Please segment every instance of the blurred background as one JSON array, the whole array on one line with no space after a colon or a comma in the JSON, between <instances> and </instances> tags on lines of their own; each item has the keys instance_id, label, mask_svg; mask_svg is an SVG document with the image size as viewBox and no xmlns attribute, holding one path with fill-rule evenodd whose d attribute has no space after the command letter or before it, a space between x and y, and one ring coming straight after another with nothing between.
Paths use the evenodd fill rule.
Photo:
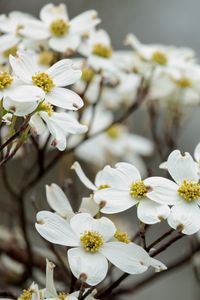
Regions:
<instances>
[{"instance_id":1,"label":"blurred background","mask_svg":"<svg viewBox=\"0 0 200 300\"><path fill-rule=\"evenodd\" d=\"M111 37L115 49L123 49L123 41L127 33L132 32L144 43L162 43L168 45L185 46L193 48L197 53L198 58L200 55L200 36L199 32L200 24L200 19L199 15L200 7L200 0L194 0L134 0L71 0L67 1L50 1L56 5L62 2L67 4L70 17L77 15L85 10L92 9L96 9L102 21L102 27L108 31ZM196 280L193 272L192 267L185 266L175 272L165 276L145 287L145 289L139 291L132 297L136 300L147 300L159 299L166 300L170 299L195 300L200 300L200 285ZM200 141L199 126L199 112L198 108L191 119L185 124L180 141L180 150L192 152L196 144ZM33 0L35 1L19 0L0 0L0 13L8 13L13 10L18 10L31 13L37 16L41 7L49 1ZM167 251L167 257L173 259L174 251L177 250L176 257L184 251L185 243L182 241ZM141 131L141 125L138 118L135 119L136 125ZM45 178L41 185L47 182L51 182L51 178ZM130 296L123 299L133 299ZM15 180L15 171L13 175L13 180ZM166 254L163 258L165 262ZM1 196L3 192L1 188Z\"/></svg>"}]
</instances>

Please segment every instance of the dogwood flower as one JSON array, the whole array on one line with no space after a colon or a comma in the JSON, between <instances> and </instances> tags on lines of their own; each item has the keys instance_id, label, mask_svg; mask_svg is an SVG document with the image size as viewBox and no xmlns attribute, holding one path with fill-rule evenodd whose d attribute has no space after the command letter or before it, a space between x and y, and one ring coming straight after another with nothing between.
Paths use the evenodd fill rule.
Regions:
<instances>
[{"instance_id":1,"label":"dogwood flower","mask_svg":"<svg viewBox=\"0 0 200 300\"><path fill-rule=\"evenodd\" d=\"M96 71L104 70L112 73L117 71L117 69L112 58L113 51L111 46L111 42L110 38L108 34L105 30L101 29L97 30L94 30L90 32L89 38L84 41L81 45L78 50L81 54L87 57L88 57L88 65L89 65Z\"/></svg>"},{"instance_id":2,"label":"dogwood flower","mask_svg":"<svg viewBox=\"0 0 200 300\"><path fill-rule=\"evenodd\" d=\"M70 90L62 87L75 83L81 76L81 70L74 70L72 65L72 61L67 59L60 60L44 72L40 70L38 65L35 64L30 53L23 51L19 51L17 57L10 56L10 63L12 67L13 71L24 83L35 86L39 87L45 94L45 101L48 103L65 109L76 110L83 106L83 101L77 94Z\"/></svg>"},{"instance_id":3,"label":"dogwood flower","mask_svg":"<svg viewBox=\"0 0 200 300\"><path fill-rule=\"evenodd\" d=\"M168 224L173 228L178 230L187 235L193 234L200 230L200 186L199 181L198 166L189 153L186 152L183 157L179 150L174 150L169 156L167 162L167 169L169 173L175 182L161 177L154 177L154 182L152 182L153 190L149 193L149 197L153 200L158 202L162 204L167 204L172 206L170 214L168 218Z\"/></svg>"},{"instance_id":4,"label":"dogwood flower","mask_svg":"<svg viewBox=\"0 0 200 300\"><path fill-rule=\"evenodd\" d=\"M137 205L137 216L143 223L150 224L158 223L162 220L167 218L170 212L170 210L167 204L160 204L159 201L150 198L149 195L152 191L152 184L154 181L154 177L152 177L142 180L139 172L137 168L131 164L125 163L117 163L115 167L116 167L116 174L112 184L111 180L111 187L97 191L94 195L94 200L98 203L103 203L101 210L101 212L108 214L117 213L124 211L136 205Z\"/></svg>"},{"instance_id":5,"label":"dogwood flower","mask_svg":"<svg viewBox=\"0 0 200 300\"><path fill-rule=\"evenodd\" d=\"M41 107L41 111L36 112L31 118L29 123L33 130L35 134L41 135L46 131L47 127L49 131L50 132L54 139L52 143L53 146L55 146L61 151L65 150L65 149L67 145L67 139L70 133L71 134L80 134L85 133L88 129L86 125L82 125L78 122L74 116L68 113L62 112L53 112L51 107L50 107L44 103Z\"/></svg>"},{"instance_id":6,"label":"dogwood flower","mask_svg":"<svg viewBox=\"0 0 200 300\"><path fill-rule=\"evenodd\" d=\"M49 39L49 45L53 50L64 53L70 53L75 51L78 47L81 42L81 35L88 33L91 29L95 27L100 21L95 10L91 10L84 12L78 16L69 21L66 4L61 4L57 6L51 3L46 5L41 9L40 14L41 21L37 20L34 20L27 22L23 29L23 35L36 40Z\"/></svg>"},{"instance_id":7,"label":"dogwood flower","mask_svg":"<svg viewBox=\"0 0 200 300\"><path fill-rule=\"evenodd\" d=\"M50 185L46 185L46 193L47 201L50 207L59 215L64 218L69 219L73 216L75 215L75 214L71 206L70 202L65 194L62 190L57 184L54 183ZM95 203L92 197L87 197L89 198L84 197L86 198L83 198L80 206L78 212L85 212L89 213L93 216L95 216L99 210L99 206Z\"/></svg>"},{"instance_id":8,"label":"dogwood flower","mask_svg":"<svg viewBox=\"0 0 200 300\"><path fill-rule=\"evenodd\" d=\"M37 221L35 225L37 230L42 237L53 243L70 247L74 247L68 250L68 258L71 271L76 278L84 277L89 285L96 285L104 279L108 270L108 260L113 264L123 271L130 274L139 274L145 272L149 266L164 268L164 265L156 260L150 258L146 251L138 245L131 243L127 244L122 242L115 241L111 241L115 234L116 230L115 225L107 218L103 217L99 219L93 219L92 216L86 213L80 213L71 218L70 223L59 216L53 213L45 211L40 211L37 215Z\"/></svg>"}]
</instances>

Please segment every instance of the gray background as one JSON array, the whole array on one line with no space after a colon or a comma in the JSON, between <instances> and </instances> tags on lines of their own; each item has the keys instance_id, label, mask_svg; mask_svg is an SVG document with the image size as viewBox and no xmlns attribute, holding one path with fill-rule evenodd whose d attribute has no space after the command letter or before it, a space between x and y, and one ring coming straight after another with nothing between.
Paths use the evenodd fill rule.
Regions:
<instances>
[{"instance_id":1,"label":"gray background","mask_svg":"<svg viewBox=\"0 0 200 300\"><path fill-rule=\"evenodd\" d=\"M68 1L62 1L68 5L69 15L72 17L88 9L97 9L103 22L102 26L108 31L112 38L115 49L123 49L123 40L127 33L134 32L143 43L156 43L173 44L179 46L189 46L196 50L198 55L200 54L200 36L199 32L200 22L200 0L103 0L70 0ZM192 272L192 268L185 267L180 270L146 287L146 289L135 294L133 298L137 300L142 300L146 299L151 300L159 299L166 300L170 299L195 300L200 300L200 290ZM199 133L199 110L194 113L194 118L190 118L186 124L181 137L180 147L184 150L192 151L197 142L200 140ZM49 1L29 0L0 0L0 9L1 13L7 13L12 10L19 10L37 15L41 7ZM174 253L176 257L185 252L186 245L183 241L178 247L174 247L168 251L167 259L174 259ZM51 1L54 3L60 3L61 1ZM126 299L133 299L131 297Z\"/></svg>"}]
</instances>

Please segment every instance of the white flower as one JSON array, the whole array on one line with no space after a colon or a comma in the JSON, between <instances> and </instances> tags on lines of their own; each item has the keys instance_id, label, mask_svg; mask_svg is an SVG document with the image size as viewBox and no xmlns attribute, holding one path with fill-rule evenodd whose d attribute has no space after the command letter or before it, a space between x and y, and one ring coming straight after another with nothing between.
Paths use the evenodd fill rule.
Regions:
<instances>
[{"instance_id":1,"label":"white flower","mask_svg":"<svg viewBox=\"0 0 200 300\"><path fill-rule=\"evenodd\" d=\"M68 251L68 258L70 267L72 272L76 278L83 276L86 278L86 282L90 285L96 285L104 279L108 270L108 260L124 272L131 274L137 274L145 272L150 265L154 266L156 269L160 264L160 268L163 268L163 264L151 258L144 249L133 243L126 244L121 242L113 242L111 241L116 231L114 224L107 218L103 217L99 219L93 219L90 214L84 213L78 214L71 218L70 223L69 223L59 216L53 213L45 211L41 211L37 215L36 229L40 234L44 238L53 243L70 247L74 247Z\"/></svg>"},{"instance_id":2,"label":"white flower","mask_svg":"<svg viewBox=\"0 0 200 300\"><path fill-rule=\"evenodd\" d=\"M10 56L10 63L14 72L24 83L35 86L39 87L45 94L45 101L51 104L65 109L76 110L83 106L83 101L77 94L70 90L62 87L72 84L78 80L79 80L82 71L73 69L72 61L67 59L60 60L44 72L39 69L39 67L32 58L31 54L27 52L23 51L19 51L17 57Z\"/></svg>"},{"instance_id":3,"label":"white flower","mask_svg":"<svg viewBox=\"0 0 200 300\"><path fill-rule=\"evenodd\" d=\"M47 201L50 207L59 215L64 218L68 219L75 215L75 214L67 197L60 187L56 184L54 183L50 185L51 186L46 185L46 193ZM92 197L87 197L89 198L83 198L80 207L78 211L81 212L87 212L94 216L96 215L99 209L98 205L95 203Z\"/></svg>"},{"instance_id":4,"label":"white flower","mask_svg":"<svg viewBox=\"0 0 200 300\"><path fill-rule=\"evenodd\" d=\"M94 198L97 203L103 203L103 207L100 211L107 214L118 213L124 211L136 205L137 205L137 215L139 219L143 222L147 224L153 224L167 218L170 212L170 210L167 204L160 204L159 201L153 199L153 201L149 198L149 194L151 194L152 188L152 183L156 177L152 177L142 180L139 172L136 167L130 164L126 163L117 163L116 166L116 174L113 180L113 184L111 180L111 188L108 188L100 190L95 193Z\"/></svg>"},{"instance_id":5,"label":"white flower","mask_svg":"<svg viewBox=\"0 0 200 300\"><path fill-rule=\"evenodd\" d=\"M172 205L171 212L168 218L168 223L172 228L177 229L183 233L188 235L193 234L200 230L200 186L199 181L198 166L189 153L186 152L183 157L179 150L174 150L169 156L167 162L167 167L168 171L175 182L161 177L155 177L154 182L152 181L153 190L149 193L149 197L153 200L158 202L164 204Z\"/></svg>"},{"instance_id":6,"label":"white flower","mask_svg":"<svg viewBox=\"0 0 200 300\"><path fill-rule=\"evenodd\" d=\"M67 137L71 134L81 134L86 132L87 130L87 126L83 125L80 124L73 115L63 112L57 113L59 112L52 112L51 109L49 113L48 108L49 109L48 105L47 107L44 107L48 112L44 111L40 111L40 112L34 114L31 118L29 123L30 125L33 129L35 134L41 135L45 132L47 128L53 137L54 139L52 143L53 146L55 146L61 151L65 150L65 149L67 145Z\"/></svg>"},{"instance_id":7,"label":"white flower","mask_svg":"<svg viewBox=\"0 0 200 300\"><path fill-rule=\"evenodd\" d=\"M54 50L60 52L69 52L73 51L77 49L81 41L81 35L85 34L97 25L100 21L95 10L91 10L84 12L78 16L69 21L67 10L65 4L61 4L57 6L53 4L47 4L41 9L40 14L41 21L37 20L34 20L27 22L22 31L23 35L36 40L45 39L49 39L49 46Z\"/></svg>"},{"instance_id":8,"label":"white flower","mask_svg":"<svg viewBox=\"0 0 200 300\"><path fill-rule=\"evenodd\" d=\"M89 38L84 41L81 45L78 50L81 54L87 57L88 57L88 65L92 67L95 71L99 71L102 70L107 71L113 73L118 71L118 69L115 65L113 58L112 60L113 51L111 46L111 42L110 38L108 34L105 30L101 29L97 30L94 30L90 32Z\"/></svg>"}]
</instances>

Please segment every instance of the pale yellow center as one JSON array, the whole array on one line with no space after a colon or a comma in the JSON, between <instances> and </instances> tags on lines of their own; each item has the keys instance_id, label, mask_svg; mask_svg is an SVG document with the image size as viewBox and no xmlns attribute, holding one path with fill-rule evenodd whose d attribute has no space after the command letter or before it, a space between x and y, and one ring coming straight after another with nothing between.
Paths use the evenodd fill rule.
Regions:
<instances>
[{"instance_id":1,"label":"pale yellow center","mask_svg":"<svg viewBox=\"0 0 200 300\"><path fill-rule=\"evenodd\" d=\"M53 112L54 112L53 107L52 105L47 102L43 101L44 102L41 102L37 110L39 111L43 111L48 113L49 116L52 116Z\"/></svg>"},{"instance_id":2,"label":"pale yellow center","mask_svg":"<svg viewBox=\"0 0 200 300\"><path fill-rule=\"evenodd\" d=\"M131 242L128 237L128 234L127 233L120 230L116 230L114 237L119 241L127 244Z\"/></svg>"},{"instance_id":3,"label":"pale yellow center","mask_svg":"<svg viewBox=\"0 0 200 300\"><path fill-rule=\"evenodd\" d=\"M179 195L183 198L184 198L185 201L190 202L195 200L199 198L200 198L200 184L189 181L184 180L182 184L180 186L178 190Z\"/></svg>"},{"instance_id":4,"label":"pale yellow center","mask_svg":"<svg viewBox=\"0 0 200 300\"><path fill-rule=\"evenodd\" d=\"M16 56L18 48L17 50L17 46L14 46L6 50L2 53L5 58L9 58L10 55L15 56Z\"/></svg>"},{"instance_id":5,"label":"pale yellow center","mask_svg":"<svg viewBox=\"0 0 200 300\"><path fill-rule=\"evenodd\" d=\"M31 300L32 296L32 291L28 290L23 290L23 292L20 296L19 298L23 300Z\"/></svg>"},{"instance_id":6,"label":"pale yellow center","mask_svg":"<svg viewBox=\"0 0 200 300\"><path fill-rule=\"evenodd\" d=\"M92 81L94 77L95 73L93 69L88 67L86 67L82 69L82 75L81 79L84 81L88 83Z\"/></svg>"},{"instance_id":7,"label":"pale yellow center","mask_svg":"<svg viewBox=\"0 0 200 300\"><path fill-rule=\"evenodd\" d=\"M98 189L98 190L107 189L105 188L110 188L111 186L107 184L103 184L99 186Z\"/></svg>"},{"instance_id":8,"label":"pale yellow center","mask_svg":"<svg viewBox=\"0 0 200 300\"><path fill-rule=\"evenodd\" d=\"M62 19L60 19L53 21L50 25L50 30L53 35L57 37L61 37L68 33L69 31L70 26L69 23Z\"/></svg>"},{"instance_id":9,"label":"pale yellow center","mask_svg":"<svg viewBox=\"0 0 200 300\"><path fill-rule=\"evenodd\" d=\"M87 252L90 252L95 253L93 252L98 252L101 247L104 243L104 240L102 235L95 231L86 231L81 235L80 240L84 248Z\"/></svg>"},{"instance_id":10,"label":"pale yellow center","mask_svg":"<svg viewBox=\"0 0 200 300\"><path fill-rule=\"evenodd\" d=\"M65 299L69 294L64 292L60 292L58 295L59 300L65 300Z\"/></svg>"},{"instance_id":11,"label":"pale yellow center","mask_svg":"<svg viewBox=\"0 0 200 300\"><path fill-rule=\"evenodd\" d=\"M106 132L107 135L112 139L118 139L120 137L121 133L121 126L119 125L113 125L113 126L109 128Z\"/></svg>"},{"instance_id":12,"label":"pale yellow center","mask_svg":"<svg viewBox=\"0 0 200 300\"><path fill-rule=\"evenodd\" d=\"M13 79L9 74L8 72L1 72L0 75L0 89L3 89L10 86L12 84L13 80Z\"/></svg>"},{"instance_id":13,"label":"pale yellow center","mask_svg":"<svg viewBox=\"0 0 200 300\"><path fill-rule=\"evenodd\" d=\"M187 88L192 86L192 80L186 77L182 77L181 79L175 81L175 82L179 87L183 88Z\"/></svg>"},{"instance_id":14,"label":"pale yellow center","mask_svg":"<svg viewBox=\"0 0 200 300\"><path fill-rule=\"evenodd\" d=\"M106 58L110 58L112 54L112 48L108 46L106 46L102 44L98 43L99 44L96 44L93 46L92 53L98 56L100 56Z\"/></svg>"},{"instance_id":15,"label":"pale yellow center","mask_svg":"<svg viewBox=\"0 0 200 300\"><path fill-rule=\"evenodd\" d=\"M40 72L38 73L34 76L32 76L32 79L35 85L41 88L46 92L47 92L47 93L51 91L55 86L53 81L48 74L43 72Z\"/></svg>"},{"instance_id":16,"label":"pale yellow center","mask_svg":"<svg viewBox=\"0 0 200 300\"><path fill-rule=\"evenodd\" d=\"M152 60L158 64L162 65L166 65L168 60L166 54L160 51L157 51L153 53L151 59L152 57Z\"/></svg>"},{"instance_id":17,"label":"pale yellow center","mask_svg":"<svg viewBox=\"0 0 200 300\"><path fill-rule=\"evenodd\" d=\"M148 191L148 187L146 186L145 185L143 181L141 180L137 180L139 181L136 181L131 184L130 191L130 195L134 198L142 198L146 196Z\"/></svg>"},{"instance_id":18,"label":"pale yellow center","mask_svg":"<svg viewBox=\"0 0 200 300\"><path fill-rule=\"evenodd\" d=\"M49 66L50 66L54 63L55 59L55 56L53 52L51 51L42 51L39 55L38 59L38 63L42 65Z\"/></svg>"}]
</instances>

